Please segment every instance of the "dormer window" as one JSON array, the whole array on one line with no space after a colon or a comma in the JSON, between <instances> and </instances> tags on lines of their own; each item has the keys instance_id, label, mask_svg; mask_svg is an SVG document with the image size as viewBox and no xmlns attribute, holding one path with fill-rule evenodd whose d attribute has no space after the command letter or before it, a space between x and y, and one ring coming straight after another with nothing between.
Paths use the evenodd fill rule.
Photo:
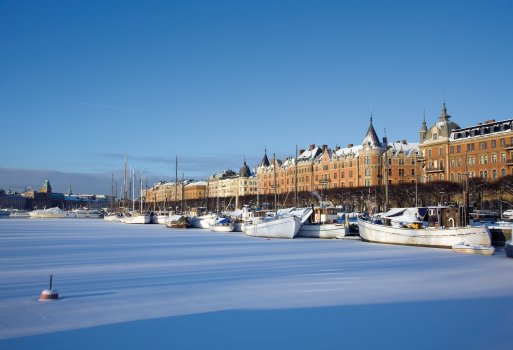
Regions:
<instances>
[{"instance_id":1,"label":"dormer window","mask_svg":"<svg viewBox=\"0 0 513 350\"><path fill-rule=\"evenodd\" d=\"M437 132L436 134L435 132L433 135L433 140L437 140L438 136Z\"/></svg>"}]
</instances>

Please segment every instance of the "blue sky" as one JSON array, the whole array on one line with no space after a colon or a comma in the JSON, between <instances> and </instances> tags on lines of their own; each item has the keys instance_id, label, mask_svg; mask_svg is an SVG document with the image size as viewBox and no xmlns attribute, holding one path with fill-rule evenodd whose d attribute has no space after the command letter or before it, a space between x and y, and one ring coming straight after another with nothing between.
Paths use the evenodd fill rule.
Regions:
<instances>
[{"instance_id":1,"label":"blue sky","mask_svg":"<svg viewBox=\"0 0 513 350\"><path fill-rule=\"evenodd\" d=\"M427 2L327 1L0 1L0 106L1 126L0 187L17 189L33 171L63 174L62 178L81 179L73 187L77 192L110 191L110 173L121 173L125 153L130 164L153 178L171 179L174 175L174 158L178 155L180 170L186 177L203 178L220 168L239 168L245 156L252 167L262 158L264 148L281 157L294 154L296 144L303 148L312 143L334 146L361 142L367 129L371 108L377 133L382 138L385 128L390 139L416 142L424 109L428 125L435 122L444 100L455 122L467 126L492 118L512 119L513 71L513 1L431 1ZM66 191L69 180L54 184L56 190ZM41 186L43 180L25 185Z\"/></svg>"}]
</instances>

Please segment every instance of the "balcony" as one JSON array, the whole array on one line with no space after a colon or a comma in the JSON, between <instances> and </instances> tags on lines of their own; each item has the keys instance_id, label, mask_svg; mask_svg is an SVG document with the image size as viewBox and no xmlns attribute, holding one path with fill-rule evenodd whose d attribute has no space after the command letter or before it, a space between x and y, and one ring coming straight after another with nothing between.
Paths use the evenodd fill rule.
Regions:
<instances>
[{"instance_id":1,"label":"balcony","mask_svg":"<svg viewBox=\"0 0 513 350\"><path fill-rule=\"evenodd\" d=\"M426 173L432 173L443 172L445 170L444 166L440 166L436 167L432 166L430 166L426 167Z\"/></svg>"},{"instance_id":2,"label":"balcony","mask_svg":"<svg viewBox=\"0 0 513 350\"><path fill-rule=\"evenodd\" d=\"M513 150L513 143L509 144L507 144L503 147L507 150Z\"/></svg>"},{"instance_id":3,"label":"balcony","mask_svg":"<svg viewBox=\"0 0 513 350\"><path fill-rule=\"evenodd\" d=\"M513 166L513 159L509 158L511 159L506 159L505 163L506 163L507 166Z\"/></svg>"}]
</instances>

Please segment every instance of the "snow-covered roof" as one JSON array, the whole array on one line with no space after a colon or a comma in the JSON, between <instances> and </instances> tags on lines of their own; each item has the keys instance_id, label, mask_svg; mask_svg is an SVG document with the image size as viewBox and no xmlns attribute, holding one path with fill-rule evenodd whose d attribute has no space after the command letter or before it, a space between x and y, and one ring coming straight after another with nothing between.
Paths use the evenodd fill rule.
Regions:
<instances>
[{"instance_id":1,"label":"snow-covered roof","mask_svg":"<svg viewBox=\"0 0 513 350\"><path fill-rule=\"evenodd\" d=\"M396 154L402 151L403 152L408 156L411 155L416 152L418 155L419 151L419 143L409 143L397 142L393 142L388 144L389 148L389 150L391 150L393 154Z\"/></svg>"},{"instance_id":2,"label":"snow-covered roof","mask_svg":"<svg viewBox=\"0 0 513 350\"><path fill-rule=\"evenodd\" d=\"M338 157L350 155L355 155L356 157L359 153L359 151L363 149L363 146L362 145L358 145L354 146L345 148L341 148L335 152Z\"/></svg>"}]
</instances>

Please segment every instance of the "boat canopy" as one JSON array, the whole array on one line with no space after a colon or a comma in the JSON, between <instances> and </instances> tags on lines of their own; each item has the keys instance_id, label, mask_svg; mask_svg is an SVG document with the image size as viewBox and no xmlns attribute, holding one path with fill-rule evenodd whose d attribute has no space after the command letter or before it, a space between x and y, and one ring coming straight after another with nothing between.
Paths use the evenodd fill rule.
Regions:
<instances>
[{"instance_id":1,"label":"boat canopy","mask_svg":"<svg viewBox=\"0 0 513 350\"><path fill-rule=\"evenodd\" d=\"M422 223L427 213L428 208L394 208L381 215L382 218L388 219L394 222L411 223Z\"/></svg>"},{"instance_id":2,"label":"boat canopy","mask_svg":"<svg viewBox=\"0 0 513 350\"><path fill-rule=\"evenodd\" d=\"M279 217L288 216L295 216L300 218L302 225L309 218L313 211L311 207L299 208L292 207L294 208L279 209L277 213Z\"/></svg>"}]
</instances>

